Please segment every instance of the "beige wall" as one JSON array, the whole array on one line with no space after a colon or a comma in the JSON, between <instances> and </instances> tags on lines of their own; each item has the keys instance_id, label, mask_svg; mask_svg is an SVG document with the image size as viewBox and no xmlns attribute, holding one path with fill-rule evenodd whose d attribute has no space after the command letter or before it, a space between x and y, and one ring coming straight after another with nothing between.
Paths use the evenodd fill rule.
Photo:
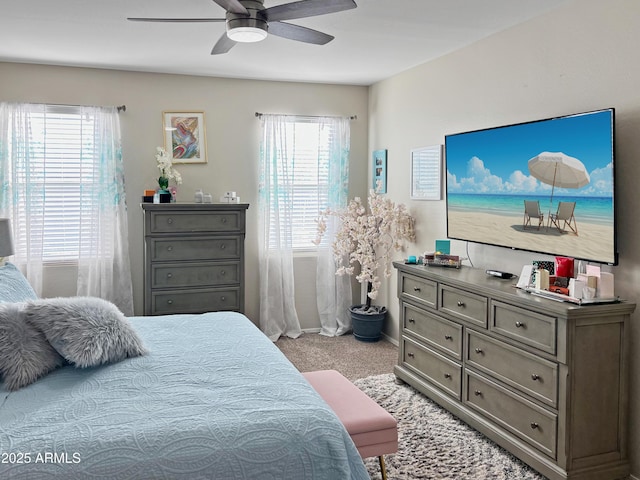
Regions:
<instances>
[{"instance_id":1,"label":"beige wall","mask_svg":"<svg viewBox=\"0 0 640 480\"><path fill-rule=\"evenodd\" d=\"M257 178L256 163L260 124L254 117L254 111L285 113L359 115L352 125L351 195L363 195L370 184L366 174L372 150L388 148L388 193L395 200L406 203L417 218L418 239L411 253L417 254L432 247L435 239L446 237L444 202L417 202L409 199L409 152L412 148L443 143L445 134L608 107L616 107L617 177L620 265L614 268L617 295L640 303L640 224L635 221L635 207L640 204L640 161L640 65L637 46L640 42L640 3L636 0L575 0L558 10L367 88L357 87L234 80L0 63L1 100L79 104L128 105L122 119L129 205L129 224L136 307L139 314L142 303L142 217L137 200L142 189L154 186L155 170L154 147L162 143L161 114L163 110L202 110L206 111L209 165L182 167L185 180L178 197L186 202L197 187L216 194L232 189L253 206L248 212L246 313L257 322L258 310L257 245L256 210ZM640 477L640 311L632 317L631 346L631 445L632 473ZM532 259L532 254L470 244L469 253L478 268L498 268L516 273ZM304 329L317 326L314 298L313 260L297 259L297 299ZM384 288L377 303L388 305L392 314L386 333L397 339L398 321L394 274ZM66 294L59 279L75 280L71 272L56 272L50 276L50 293ZM466 255L464 243L453 242L454 253Z\"/></svg>"},{"instance_id":2,"label":"beige wall","mask_svg":"<svg viewBox=\"0 0 640 480\"><path fill-rule=\"evenodd\" d=\"M640 3L636 0L576 0L549 14L493 36L466 48L376 84L371 88L369 104L369 151L381 148L389 149L388 185L390 197L407 204L417 218L418 238L413 254L433 248L435 239L446 238L445 202L420 202L409 199L409 152L412 148L443 143L446 134L610 107L616 108L616 187L618 196L620 266L614 268L616 293L632 302L640 302L640 225L635 211L640 203L640 65L638 50L640 43ZM632 318L631 342L631 443L632 473L640 478L640 310ZM489 267L519 273L522 265L532 261L532 254L469 243L469 253L476 267L484 269ZM395 272L379 302L389 304L393 317L387 326L387 333L397 338L398 322L398 304L395 294ZM452 242L453 254L466 255L464 242Z\"/></svg>"},{"instance_id":3,"label":"beige wall","mask_svg":"<svg viewBox=\"0 0 640 480\"><path fill-rule=\"evenodd\" d=\"M259 287L257 269L257 219L258 157L260 134L260 123L254 112L312 115L358 115L351 125L351 195L360 195L366 190L368 117L367 106L368 91L367 87L255 81L18 64L0 62L0 100L67 104L126 105L127 111L121 114L129 223L131 261L136 312L142 314L143 222L139 202L144 188L156 188L157 169L155 158L155 147L162 144L162 111L194 110L205 112L208 153L208 164L179 166L184 181L179 187L178 201L192 201L194 191L199 187L217 198L226 191L236 191L243 201L251 204L247 214L246 265L246 314L257 324L259 309ZM315 263L313 258L296 258L296 295L298 310L303 328L319 328L315 299ZM70 295L75 293L75 273L74 269L54 268L45 273L45 296Z\"/></svg>"}]
</instances>

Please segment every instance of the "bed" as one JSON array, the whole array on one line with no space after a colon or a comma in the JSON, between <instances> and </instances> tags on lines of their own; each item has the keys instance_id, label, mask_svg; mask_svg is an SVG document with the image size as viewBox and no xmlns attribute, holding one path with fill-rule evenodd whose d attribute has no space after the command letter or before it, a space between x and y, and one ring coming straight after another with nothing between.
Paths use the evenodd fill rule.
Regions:
<instances>
[{"instance_id":1,"label":"bed","mask_svg":"<svg viewBox=\"0 0 640 480\"><path fill-rule=\"evenodd\" d=\"M145 355L97 367L77 368L72 365L60 367L28 386L12 392L0 385L0 478L23 479L245 479L302 480L369 479L365 467L349 435L330 408L272 342L245 316L231 311L196 315L178 315L151 317L133 317L128 319L149 352Z\"/></svg>"}]
</instances>

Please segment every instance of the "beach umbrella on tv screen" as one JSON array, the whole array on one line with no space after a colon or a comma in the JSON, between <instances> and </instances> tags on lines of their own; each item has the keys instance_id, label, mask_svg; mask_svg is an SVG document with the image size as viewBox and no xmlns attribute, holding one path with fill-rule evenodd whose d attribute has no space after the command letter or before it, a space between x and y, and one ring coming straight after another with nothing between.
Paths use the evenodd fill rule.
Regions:
<instances>
[{"instance_id":1,"label":"beach umbrella on tv screen","mask_svg":"<svg viewBox=\"0 0 640 480\"><path fill-rule=\"evenodd\" d=\"M544 183L552 186L551 197L552 203L555 188L562 188L577 189L590 183L590 177L583 163L576 158L567 155L561 152L542 152L528 161L528 166L530 174L537 179Z\"/></svg>"}]
</instances>

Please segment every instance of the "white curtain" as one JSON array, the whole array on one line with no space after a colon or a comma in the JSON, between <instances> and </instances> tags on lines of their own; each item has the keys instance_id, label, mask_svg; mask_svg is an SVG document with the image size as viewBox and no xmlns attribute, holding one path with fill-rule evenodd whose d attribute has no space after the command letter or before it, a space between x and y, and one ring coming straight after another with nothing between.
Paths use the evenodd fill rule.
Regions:
<instances>
[{"instance_id":1,"label":"white curtain","mask_svg":"<svg viewBox=\"0 0 640 480\"><path fill-rule=\"evenodd\" d=\"M290 156L292 139L287 135L286 116L265 114L261 116L262 128L262 137L260 153L260 186L258 207L259 227L260 320L260 327L273 342L283 335L296 339L302 333L294 301L293 242L292 207L291 196L293 192L293 160Z\"/></svg>"},{"instance_id":2,"label":"white curtain","mask_svg":"<svg viewBox=\"0 0 640 480\"><path fill-rule=\"evenodd\" d=\"M327 229L324 236L325 242L318 247L316 281L317 306L321 324L321 335L332 336L343 335L351 330L351 319L348 309L352 302L351 277L347 275L336 276L336 266L332 246L335 234L340 225L339 219L331 215L327 220ZM335 211L346 207L348 198L350 135L350 120L346 118L331 118L322 118L323 126L331 128L333 132L329 146L329 155L327 191L322 192L321 196L326 196L329 208Z\"/></svg>"},{"instance_id":3,"label":"white curtain","mask_svg":"<svg viewBox=\"0 0 640 480\"><path fill-rule=\"evenodd\" d=\"M93 133L97 156L101 188L92 188L83 193L83 203L92 206L80 210L80 223L83 229L80 236L77 291L78 295L99 297L115 303L125 315L133 316L133 299L128 240L128 230L123 161L122 157L119 115L115 107L82 107L82 116L89 115L95 119Z\"/></svg>"},{"instance_id":4,"label":"white curtain","mask_svg":"<svg viewBox=\"0 0 640 480\"><path fill-rule=\"evenodd\" d=\"M45 248L53 229L57 231L56 218L52 219L47 197L66 188L57 176L55 182L49 179L45 165L56 160L55 153L48 152L47 129L42 128L43 120L54 111L68 119L70 114L79 125L73 132L80 135L78 159L73 168L77 168L79 189L74 192L78 212L71 220L78 237L70 240L75 253L65 254L67 263L73 256L78 263L77 294L95 296L114 302L126 315L133 315L133 299L129 259L124 180L119 119L116 107L66 107L37 104L15 104L2 102L0 106L0 213L12 219L15 249L14 263L21 267L38 295L42 295L42 274L44 261L57 262L46 257Z\"/></svg>"},{"instance_id":5,"label":"white curtain","mask_svg":"<svg viewBox=\"0 0 640 480\"><path fill-rule=\"evenodd\" d=\"M38 296L42 296L43 274L43 243L45 232L45 224L43 204L45 199L43 182L27 186L24 181L30 169L32 144L37 145L40 140L32 138L30 120L32 114L42 114L44 109L42 105L32 104L19 104L0 102L0 216L11 218L15 252L12 262L19 266Z\"/></svg>"}]
</instances>

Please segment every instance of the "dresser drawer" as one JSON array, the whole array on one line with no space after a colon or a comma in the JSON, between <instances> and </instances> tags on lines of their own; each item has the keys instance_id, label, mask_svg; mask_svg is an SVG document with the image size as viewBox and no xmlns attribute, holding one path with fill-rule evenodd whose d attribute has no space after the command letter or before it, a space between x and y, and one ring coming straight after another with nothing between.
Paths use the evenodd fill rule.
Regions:
<instances>
[{"instance_id":1,"label":"dresser drawer","mask_svg":"<svg viewBox=\"0 0 640 480\"><path fill-rule=\"evenodd\" d=\"M539 406L487 379L482 376L466 370L467 386L464 400L469 406L485 415L497 424L508 430L546 455L554 459L556 458L557 438L557 415Z\"/></svg>"},{"instance_id":2,"label":"dresser drawer","mask_svg":"<svg viewBox=\"0 0 640 480\"><path fill-rule=\"evenodd\" d=\"M192 260L231 259L239 258L243 243L242 237L238 236L229 236L227 237L152 238L147 238L149 245L150 260L153 262L186 261Z\"/></svg>"},{"instance_id":3,"label":"dresser drawer","mask_svg":"<svg viewBox=\"0 0 640 480\"><path fill-rule=\"evenodd\" d=\"M237 261L234 262L214 263L191 263L167 264L155 263L151 265L151 288L168 288L197 286L214 286L236 284L240 282L240 263Z\"/></svg>"},{"instance_id":4,"label":"dresser drawer","mask_svg":"<svg viewBox=\"0 0 640 480\"><path fill-rule=\"evenodd\" d=\"M403 304L403 319L405 332L409 332L417 336L420 341L432 347L437 348L458 359L462 359L462 326L458 324L436 316L418 308L408 304Z\"/></svg>"},{"instance_id":5,"label":"dresser drawer","mask_svg":"<svg viewBox=\"0 0 640 480\"><path fill-rule=\"evenodd\" d=\"M437 308L437 283L432 281L408 275L402 275L400 279L400 290L399 295L404 298L414 300L426 306L433 308Z\"/></svg>"},{"instance_id":6,"label":"dresser drawer","mask_svg":"<svg viewBox=\"0 0 640 480\"><path fill-rule=\"evenodd\" d=\"M402 340L403 344L403 364L421 375L457 399L461 399L462 366L461 365L432 350L422 346L408 338L404 337Z\"/></svg>"},{"instance_id":7,"label":"dresser drawer","mask_svg":"<svg viewBox=\"0 0 640 480\"><path fill-rule=\"evenodd\" d=\"M487 314L488 298L453 287L444 284L440 284L440 304L439 308L441 312L448 314L457 319L463 320L480 327L487 328Z\"/></svg>"},{"instance_id":8,"label":"dresser drawer","mask_svg":"<svg viewBox=\"0 0 640 480\"><path fill-rule=\"evenodd\" d=\"M219 232L242 232L244 229L244 212L218 212L214 213L206 212L177 212L150 212L150 234L165 233L182 233Z\"/></svg>"},{"instance_id":9,"label":"dresser drawer","mask_svg":"<svg viewBox=\"0 0 640 480\"><path fill-rule=\"evenodd\" d=\"M180 313L203 313L212 311L229 310L240 311L240 287L229 287L225 288L197 289L186 290L162 291L151 291L152 310L151 315L158 315Z\"/></svg>"},{"instance_id":10,"label":"dresser drawer","mask_svg":"<svg viewBox=\"0 0 640 480\"><path fill-rule=\"evenodd\" d=\"M491 330L495 332L522 343L552 354L556 354L556 338L557 322L556 318L540 314L511 305L495 301L492 301L491 305L492 315Z\"/></svg>"},{"instance_id":11,"label":"dresser drawer","mask_svg":"<svg viewBox=\"0 0 640 480\"><path fill-rule=\"evenodd\" d=\"M557 407L558 381L558 365L479 333L467 330L467 346L466 364L490 374L496 378L553 407Z\"/></svg>"}]
</instances>

